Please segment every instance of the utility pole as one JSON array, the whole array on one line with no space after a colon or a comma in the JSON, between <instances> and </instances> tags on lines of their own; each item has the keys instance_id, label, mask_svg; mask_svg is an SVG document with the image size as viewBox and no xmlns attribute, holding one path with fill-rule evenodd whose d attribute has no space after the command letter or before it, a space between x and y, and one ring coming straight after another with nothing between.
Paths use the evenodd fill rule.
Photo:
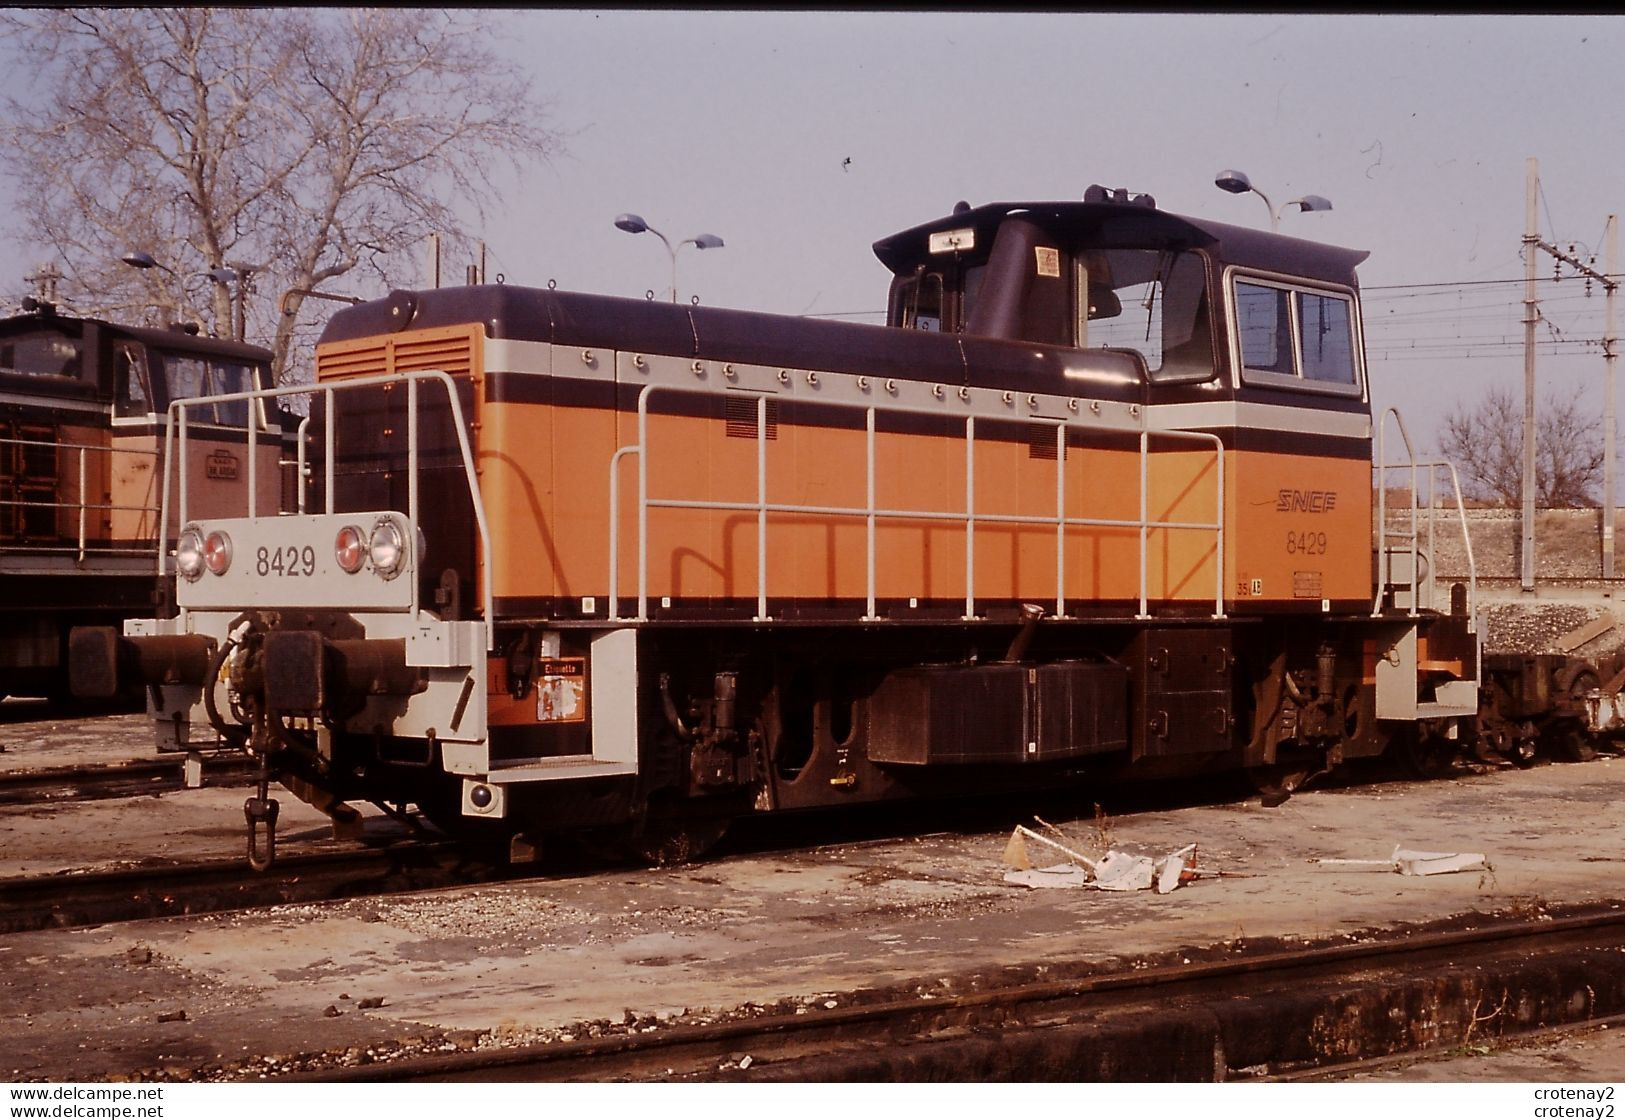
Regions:
<instances>
[{"instance_id":1,"label":"utility pole","mask_svg":"<svg viewBox=\"0 0 1625 1120\"><path fill-rule=\"evenodd\" d=\"M1605 489L1602 533L1603 555L1603 579L1614 579L1616 502L1616 361L1617 357L1616 310L1619 240L1617 215L1608 215L1605 241L1605 278L1606 303L1604 349L1606 369L1604 426L1605 452Z\"/></svg>"},{"instance_id":2,"label":"utility pole","mask_svg":"<svg viewBox=\"0 0 1625 1120\"><path fill-rule=\"evenodd\" d=\"M34 296L39 302L55 304L57 300L57 283L62 277L54 262L45 262L37 267L36 272L24 278L35 286Z\"/></svg>"},{"instance_id":3,"label":"utility pole","mask_svg":"<svg viewBox=\"0 0 1625 1120\"><path fill-rule=\"evenodd\" d=\"M1527 162L1526 231L1523 239L1525 259L1525 381L1522 590L1527 593L1534 591L1535 567L1534 542L1534 498L1536 486L1535 421L1535 326L1540 317L1535 289L1536 250L1547 253L1561 265L1566 263L1589 282L1596 281L1604 286L1606 298L1604 348L1606 371L1604 399L1604 495L1601 530L1602 577L1612 581L1615 571L1616 471L1616 365L1617 353L1616 316L1618 257L1618 224L1616 215L1607 216L1605 235L1605 270L1600 272L1573 253L1541 240L1536 223L1537 161L1531 157Z\"/></svg>"},{"instance_id":4,"label":"utility pole","mask_svg":"<svg viewBox=\"0 0 1625 1120\"><path fill-rule=\"evenodd\" d=\"M1523 422L1523 451L1521 591L1532 595L1535 585L1534 514L1536 481L1535 412L1535 329L1539 316L1536 288L1536 248L1539 244L1537 216L1538 162L1531 156L1526 163L1526 231L1523 239L1525 263L1525 362L1525 406Z\"/></svg>"}]
</instances>

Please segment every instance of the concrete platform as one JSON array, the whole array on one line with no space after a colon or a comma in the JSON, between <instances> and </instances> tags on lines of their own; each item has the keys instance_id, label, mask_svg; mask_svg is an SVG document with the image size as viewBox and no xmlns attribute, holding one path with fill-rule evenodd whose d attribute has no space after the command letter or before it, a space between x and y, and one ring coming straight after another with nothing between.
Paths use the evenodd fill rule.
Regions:
<instances>
[{"instance_id":1,"label":"concrete platform","mask_svg":"<svg viewBox=\"0 0 1625 1120\"><path fill-rule=\"evenodd\" d=\"M1030 889L1005 883L1001 858L1018 814L972 831L947 831L963 816L944 806L940 831L787 850L740 852L678 869L625 869L371 900L18 935L0 940L0 1030L9 1041L0 1079L93 1080L130 1076L246 1077L298 1068L297 1055L325 1051L385 1053L526 1042L592 1032L594 1021L622 1022L627 1014L694 1021L745 1004L827 1005L855 989L902 984L926 991L952 973L1094 960L1131 968L1135 957L1255 939L1348 937L1465 914L1539 911L1539 907L1625 898L1625 760L1605 757L1592 762L1474 775L1430 783L1306 791L1274 810L1250 800L1117 815L1111 790L1079 793L1070 820L1047 815L1079 843L1159 855L1196 842L1202 867L1226 873L1167 894ZM225 857L240 851L240 794L213 805L200 790L153 797L137 817L122 803L63 806L0 815L0 845L60 867L112 862L188 835L185 847ZM1483 852L1493 869L1428 877L1326 869L1314 859L1384 859L1399 844L1422 850Z\"/></svg>"}]
</instances>

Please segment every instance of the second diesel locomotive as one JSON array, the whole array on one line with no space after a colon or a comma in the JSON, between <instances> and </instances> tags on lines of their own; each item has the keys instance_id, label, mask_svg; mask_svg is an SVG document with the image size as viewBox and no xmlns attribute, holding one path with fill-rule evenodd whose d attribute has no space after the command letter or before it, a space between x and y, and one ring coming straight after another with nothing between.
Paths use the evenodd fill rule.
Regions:
<instances>
[{"instance_id":1,"label":"second diesel locomotive","mask_svg":"<svg viewBox=\"0 0 1625 1120\"><path fill-rule=\"evenodd\" d=\"M135 677L148 686L160 744L177 747L222 737L259 757L263 775L340 817L347 799L413 806L453 833L532 844L553 833L609 829L654 854L696 850L741 814L1111 779L1251 769L1281 791L1346 759L1462 741L1478 714L1481 646L1467 586L1434 589L1413 496L1404 531L1390 531L1383 462L1373 488L1373 424L1364 363L1356 251L1167 213L1142 196L1091 188L1082 201L967 205L874 245L892 276L885 327L497 285L405 292L334 314L318 346L308 439L309 491L294 508L204 515L179 490L176 613L73 635L77 687L94 696ZM276 806L265 789L247 805L253 862L271 859ZM253 393L176 404L182 417ZM1401 456L1410 494L1431 469Z\"/></svg>"},{"instance_id":2,"label":"second diesel locomotive","mask_svg":"<svg viewBox=\"0 0 1625 1120\"><path fill-rule=\"evenodd\" d=\"M43 298L30 297L18 313L0 319L0 695L68 697L68 636L73 625L121 625L123 619L151 615L160 584L153 560L160 533L160 482L164 469L165 412L174 398L269 387L270 353L265 349L175 329L151 329L70 314ZM243 458L245 403L194 412L189 465L198 509L223 514L239 509L246 473ZM263 477L268 488L277 485L277 447L267 440ZM279 500L273 488L265 500Z\"/></svg>"}]
</instances>

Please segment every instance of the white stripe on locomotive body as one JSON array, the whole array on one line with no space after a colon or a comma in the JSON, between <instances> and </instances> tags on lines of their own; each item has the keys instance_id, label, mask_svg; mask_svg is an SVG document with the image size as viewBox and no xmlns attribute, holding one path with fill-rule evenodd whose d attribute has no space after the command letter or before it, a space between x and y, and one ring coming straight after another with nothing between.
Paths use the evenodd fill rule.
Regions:
<instances>
[{"instance_id":1,"label":"white stripe on locomotive body","mask_svg":"<svg viewBox=\"0 0 1625 1120\"><path fill-rule=\"evenodd\" d=\"M1230 428L1368 440L1373 431L1368 411L1331 410L1316 402L1297 406L1229 400L1142 405L1129 401L1038 393L829 371L763 366L624 351L610 351L490 338L484 343L486 374L551 376L576 380L685 389L731 390L857 407L874 407L878 412L931 413L985 419L1043 422L1076 422L1080 427L1136 433L1143 425L1153 431L1192 431ZM1065 374L1081 381L1118 382L1112 371L1077 370Z\"/></svg>"},{"instance_id":2,"label":"white stripe on locomotive body","mask_svg":"<svg viewBox=\"0 0 1625 1120\"><path fill-rule=\"evenodd\" d=\"M1311 406L1300 407L1240 401L1217 401L1159 404L1150 406L1148 410L1152 430L1205 430L1228 428L1358 439L1369 439L1373 432L1368 411L1346 412Z\"/></svg>"},{"instance_id":3,"label":"white stripe on locomotive body","mask_svg":"<svg viewBox=\"0 0 1625 1120\"><path fill-rule=\"evenodd\" d=\"M76 412L105 417L111 415L112 407L111 403L88 400L76 400L70 397L50 396L43 394L30 394L0 391L0 405L17 405L35 409L44 408L54 411Z\"/></svg>"}]
</instances>

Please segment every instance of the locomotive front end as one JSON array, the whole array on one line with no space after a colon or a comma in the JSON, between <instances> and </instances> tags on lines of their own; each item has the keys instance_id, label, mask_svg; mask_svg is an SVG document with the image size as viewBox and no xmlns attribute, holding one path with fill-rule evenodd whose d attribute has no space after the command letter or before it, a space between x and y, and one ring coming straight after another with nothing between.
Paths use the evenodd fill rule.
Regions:
<instances>
[{"instance_id":1,"label":"locomotive front end","mask_svg":"<svg viewBox=\"0 0 1625 1120\"><path fill-rule=\"evenodd\" d=\"M442 371L418 371L338 380L316 389L272 390L262 395L312 395L311 419L302 424L295 467L307 482L292 499L295 508L262 510L251 500L246 516L190 518L186 479L165 480L166 503L173 500L180 528L167 561L174 578L176 613L171 617L130 620L120 636L105 628L76 631L71 645L76 687L82 695L109 692L135 680L146 687L160 749L197 751L222 744L245 750L260 763L261 790L247 802L251 862L265 867L274 856L276 805L267 791L274 780L348 827L359 818L344 802L351 798L439 806L459 799L452 774L481 772L484 762L486 627L477 607L458 619L457 568L430 571L431 537L421 526L420 510L441 497L429 459L439 457L442 477L454 468L482 545L485 521L473 480L473 458L454 380ZM379 403L397 396L406 454L393 464L366 450L347 454L340 432L375 432ZM202 398L176 404L172 423L183 432L189 412L212 402ZM358 508L357 497L399 498L398 508Z\"/></svg>"}]
</instances>

